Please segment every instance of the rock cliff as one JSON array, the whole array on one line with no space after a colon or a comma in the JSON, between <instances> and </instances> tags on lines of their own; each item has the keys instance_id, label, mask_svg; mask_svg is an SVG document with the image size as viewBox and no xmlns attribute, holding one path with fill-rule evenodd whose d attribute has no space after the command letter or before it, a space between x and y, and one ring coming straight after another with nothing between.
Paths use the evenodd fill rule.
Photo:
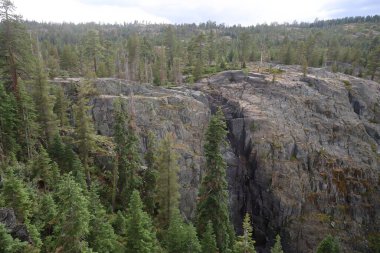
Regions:
<instances>
[{"instance_id":1,"label":"rock cliff","mask_svg":"<svg viewBox=\"0 0 380 253\"><path fill-rule=\"evenodd\" d=\"M229 166L228 175L231 214L236 230L240 232L243 215L247 212L253 216L254 236L261 252L268 252L276 233L282 235L285 252L313 252L321 239L328 233L339 237L345 252L369 252L368 239L379 234L380 226L380 192L379 188L380 154L380 84L346 75L330 73L319 69L312 69L306 78L297 67L280 67L285 71L274 78L271 74L251 73L245 74L241 71L229 71L215 75L196 84L170 89L155 87L148 85L132 85L117 79L97 79L95 85L99 94L92 99L92 113L98 133L107 136L113 136L113 101L120 96L128 102L128 111L135 117L141 139L141 151L145 150L146 132L151 129L160 138L167 132L174 132L178 141L176 148L180 155L181 211L190 219L194 216L197 192L205 159L202 155L203 135L212 111L219 105L224 111L229 129L229 145L223 150Z\"/></svg>"},{"instance_id":2,"label":"rock cliff","mask_svg":"<svg viewBox=\"0 0 380 253\"><path fill-rule=\"evenodd\" d=\"M245 211L253 216L255 236L258 244L267 248L276 232L284 238L286 252L313 252L321 239L329 233L339 237L345 252L369 252L367 239L377 233L380 227L380 201L379 182L380 160L380 87L378 83L338 74L332 74L315 68L306 78L294 67L283 67L284 73L276 77L277 81L273 82L273 76L251 73L246 76L241 72L226 72L212 77L196 87L210 96L210 104L222 106L227 119L230 133L229 139L236 158L235 166L229 172L229 181L231 188L231 201L235 226L240 224Z\"/></svg>"}]
</instances>

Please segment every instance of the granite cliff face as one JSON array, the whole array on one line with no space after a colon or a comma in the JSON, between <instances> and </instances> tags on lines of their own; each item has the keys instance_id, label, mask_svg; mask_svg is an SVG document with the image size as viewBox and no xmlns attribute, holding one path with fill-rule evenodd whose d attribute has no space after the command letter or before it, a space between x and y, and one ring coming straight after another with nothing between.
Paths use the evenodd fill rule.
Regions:
<instances>
[{"instance_id":1,"label":"granite cliff face","mask_svg":"<svg viewBox=\"0 0 380 253\"><path fill-rule=\"evenodd\" d=\"M224 153L229 165L228 174L232 219L236 229L240 231L242 218L246 211L252 215L255 238L261 252L268 252L276 233L282 235L285 252L313 252L321 239L328 233L339 237L345 252L369 252L367 239L380 231L380 196L379 183L380 161L380 84L366 80L340 74L334 74L315 68L304 78L297 67L283 67L284 73L276 76L274 83L272 75L253 73L246 75L241 71L231 71L218 74L193 85L170 89L166 89L147 85L131 85L116 79L98 79L95 83L99 95L92 99L92 113L98 133L107 136L113 136L113 100L118 97L128 100L128 112L134 114L141 138L141 151L145 149L146 131L151 130L161 137L167 132L174 132L178 141L176 148L180 155L181 211L190 219L194 216L197 192L205 159L202 155L203 137L211 112L220 105L225 114L229 130L229 146L225 148Z\"/></svg>"},{"instance_id":2,"label":"granite cliff face","mask_svg":"<svg viewBox=\"0 0 380 253\"><path fill-rule=\"evenodd\" d=\"M201 167L204 162L202 151L204 132L207 126L210 116L208 100L204 93L184 88L174 89L167 89L151 86L133 85L129 85L119 80L111 79L100 79L95 82L96 90L100 95L96 97L92 100L93 107L92 112L96 128L99 134L112 137L113 133L114 114L113 116L114 100L120 97L125 100L127 106L128 114L134 117L136 122L138 132L141 138L141 151L145 153L146 145L147 132L152 130L159 139L169 132L174 134L176 138L176 149L179 155L181 168L179 178L180 176L181 187L180 191L181 195L180 207L182 211L189 218L194 216L195 212L197 194L197 190L200 182L200 175Z\"/></svg>"},{"instance_id":3,"label":"granite cliff face","mask_svg":"<svg viewBox=\"0 0 380 253\"><path fill-rule=\"evenodd\" d=\"M369 252L366 240L368 236L378 232L380 227L380 201L379 182L380 160L380 84L344 75L337 75L314 69L305 79L296 68L284 67L285 72L274 83L272 76L252 73L245 76L240 72L228 72L217 75L196 87L210 96L210 104L221 105L227 118L230 133L229 140L236 156L234 168L230 168L229 177L233 215L235 225L240 224L244 212L248 212L253 216L255 236L259 245L268 247L268 242L279 232L284 240L286 252L313 252L321 239L328 233L339 236L345 252Z\"/></svg>"}]
</instances>

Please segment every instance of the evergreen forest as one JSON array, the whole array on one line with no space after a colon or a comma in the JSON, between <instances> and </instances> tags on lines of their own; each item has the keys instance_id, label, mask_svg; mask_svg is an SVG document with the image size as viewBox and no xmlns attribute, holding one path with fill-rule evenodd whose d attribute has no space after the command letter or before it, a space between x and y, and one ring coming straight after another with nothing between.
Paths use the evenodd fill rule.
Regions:
<instances>
[{"instance_id":1,"label":"evergreen forest","mask_svg":"<svg viewBox=\"0 0 380 253\"><path fill-rule=\"evenodd\" d=\"M322 68L372 80L380 80L380 16L353 17L309 23L261 24L253 26L228 26L211 22L196 24L157 24L145 23L105 24L41 23L23 20L11 0L0 0L0 213L15 217L20 233L16 233L0 219L0 252L60 252L201 253L241 253L256 252L252 231L254 226L251 217L247 214L242 225L242 233L236 233L230 218L226 172L227 166L222 153L228 132L223 112L216 107L205 131L201 133L204 137L203 153L206 159L202 170L195 215L191 220L180 212L179 169L175 134L159 136L149 131L143 141L137 131L135 113L122 98L115 101L113 118L115 119L112 138L103 137L96 131L90 110L92 97L97 94L92 81L97 78L111 78L122 79L134 84L150 84L169 88L186 84L190 85L221 71L238 69L245 71L254 67L269 66L274 69L279 65L302 65L306 72L309 67ZM320 244L317 252L339 252L339 240L329 235ZM74 90L68 90L50 81L80 78L80 85ZM278 235L273 242L271 252L282 252L281 239ZM113 169L108 171L102 167L98 157L105 157Z\"/></svg>"}]
</instances>

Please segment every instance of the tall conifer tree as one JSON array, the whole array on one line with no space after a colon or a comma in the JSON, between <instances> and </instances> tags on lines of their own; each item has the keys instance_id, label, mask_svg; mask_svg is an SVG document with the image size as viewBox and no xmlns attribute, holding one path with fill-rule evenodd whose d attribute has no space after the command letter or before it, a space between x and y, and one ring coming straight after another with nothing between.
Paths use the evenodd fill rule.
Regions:
<instances>
[{"instance_id":1,"label":"tall conifer tree","mask_svg":"<svg viewBox=\"0 0 380 253\"><path fill-rule=\"evenodd\" d=\"M139 173L141 166L141 162L138 148L139 146L139 140L136 134L133 119L127 117L126 110L121 100L115 101L115 121L114 132L115 130L114 138L116 145L116 164L113 177L114 179L114 197L119 204L119 208L122 208L126 206L133 191L140 188L142 183L141 177ZM115 190L117 185L117 191Z\"/></svg>"},{"instance_id":2,"label":"tall conifer tree","mask_svg":"<svg viewBox=\"0 0 380 253\"><path fill-rule=\"evenodd\" d=\"M109 222L108 217L104 208L100 201L97 191L96 187L92 187L89 196L90 203L89 206L89 210L91 214L90 218L89 227L89 234L87 240L91 248L96 252L114 252L117 244L116 236L114 232L113 228Z\"/></svg>"},{"instance_id":3,"label":"tall conifer tree","mask_svg":"<svg viewBox=\"0 0 380 253\"><path fill-rule=\"evenodd\" d=\"M7 87L12 91L17 99L20 97L19 92L20 92L19 81L20 76L25 76L29 71L30 66L33 66L31 54L30 40L25 27L20 21L20 16L15 13L16 8L11 0L0 0L0 70L5 78Z\"/></svg>"},{"instance_id":4,"label":"tall conifer tree","mask_svg":"<svg viewBox=\"0 0 380 253\"><path fill-rule=\"evenodd\" d=\"M84 169L88 186L91 184L90 169L90 152L94 150L95 146L95 132L92 120L92 117L88 113L89 108L88 103L88 99L87 97L91 91L91 88L88 83L83 83L79 88L78 100L75 108L76 116L76 120L75 131L76 139L79 151L79 156L82 162Z\"/></svg>"},{"instance_id":5,"label":"tall conifer tree","mask_svg":"<svg viewBox=\"0 0 380 253\"><path fill-rule=\"evenodd\" d=\"M219 108L215 115L211 119L206 134L206 142L204 148L206 159L206 167L204 173L204 177L201 184L199 192L199 201L197 207L197 224L198 234L203 234L209 221L212 223L215 234L218 247L221 253L229 252L227 251L232 248L234 238L234 234L232 226L229 219L228 202L228 197L226 177L226 164L221 153L220 149L225 140L227 132L226 125L222 111Z\"/></svg>"},{"instance_id":6,"label":"tall conifer tree","mask_svg":"<svg viewBox=\"0 0 380 253\"><path fill-rule=\"evenodd\" d=\"M157 221L161 229L167 229L170 223L170 219L179 208L179 191L178 174L179 170L178 161L178 157L174 151L173 148L174 137L168 133L160 143L157 153L157 168L158 172L156 201L158 204L158 210Z\"/></svg>"},{"instance_id":7,"label":"tall conifer tree","mask_svg":"<svg viewBox=\"0 0 380 253\"><path fill-rule=\"evenodd\" d=\"M155 135L152 131L149 131L147 136L146 151L144 157L146 164L146 169L143 173L142 180L143 181L142 188L142 199L145 206L147 212L153 217L155 210L155 198L158 173L157 168L157 147Z\"/></svg>"},{"instance_id":8,"label":"tall conifer tree","mask_svg":"<svg viewBox=\"0 0 380 253\"><path fill-rule=\"evenodd\" d=\"M16 136L17 130L17 106L13 94L9 94L5 89L2 83L0 83L0 161L2 161L8 156L13 153L14 154L16 153L19 147L16 140L17 134Z\"/></svg>"},{"instance_id":9,"label":"tall conifer tree","mask_svg":"<svg viewBox=\"0 0 380 253\"><path fill-rule=\"evenodd\" d=\"M37 119L42 131L42 136L45 143L45 148L49 144L53 142L54 137L58 134L57 119L56 115L53 111L54 103L54 97L50 93L50 89L47 78L46 74L44 72L43 64L41 60L38 60L36 65L34 77L34 99L36 107L37 115Z\"/></svg>"},{"instance_id":10,"label":"tall conifer tree","mask_svg":"<svg viewBox=\"0 0 380 253\"><path fill-rule=\"evenodd\" d=\"M124 252L131 253L146 253L157 252L158 247L157 246L158 244L151 219L147 213L143 209L143 205L138 191L134 190L131 196L128 210L126 220L126 230L127 236L126 251Z\"/></svg>"},{"instance_id":11,"label":"tall conifer tree","mask_svg":"<svg viewBox=\"0 0 380 253\"><path fill-rule=\"evenodd\" d=\"M84 238L88 235L89 231L90 213L88 208L89 206L89 202L80 185L76 182L71 174L67 174L62 176L61 180L57 187L56 195L58 200L57 202L59 218L58 224L55 228L56 248L61 248L63 252L84 252L87 248L87 244Z\"/></svg>"}]
</instances>

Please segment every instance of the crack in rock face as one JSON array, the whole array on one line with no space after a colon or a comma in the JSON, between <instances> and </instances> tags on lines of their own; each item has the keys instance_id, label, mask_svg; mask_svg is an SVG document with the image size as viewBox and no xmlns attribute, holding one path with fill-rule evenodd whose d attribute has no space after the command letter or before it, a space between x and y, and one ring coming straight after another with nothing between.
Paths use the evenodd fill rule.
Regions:
<instances>
[{"instance_id":1,"label":"crack in rock face","mask_svg":"<svg viewBox=\"0 0 380 253\"><path fill-rule=\"evenodd\" d=\"M118 79L96 79L95 84L98 94L92 100L92 113L98 133L110 138L113 133L113 101L120 97L128 102L125 110L134 112L141 141L141 153L146 150L146 132L151 129L159 139L169 132L174 133L177 139L176 150L179 154L181 194L180 209L187 219L194 219L198 189L205 161L202 150L204 143L204 134L212 112L221 107L225 115L229 131L228 144L223 150L228 166L227 176L229 185L231 218L237 232L241 232L242 219L247 211L252 217L256 244L260 252L269 252L276 234L280 234L286 252L313 252L327 233L339 237L344 252L369 252L367 236L380 230L380 192L379 187L380 153L380 85L375 82L341 74L333 74L320 69L310 69L308 77L303 77L301 68L281 66L283 73L278 75L274 83L270 73L244 73L240 71L228 71L217 74L196 84L168 89L146 85L132 85ZM112 170L111 153L97 157L97 162L105 170ZM78 85L73 82L65 85L67 93Z\"/></svg>"},{"instance_id":2,"label":"crack in rock face","mask_svg":"<svg viewBox=\"0 0 380 253\"><path fill-rule=\"evenodd\" d=\"M245 75L240 71L221 73L210 79L207 84L200 84L198 88L210 96L210 103L222 107L228 122L230 143L236 158L228 170L233 221L238 232L244 215L247 211L253 217L254 235L260 251L268 253L274 237L277 233L281 234L286 252L312 252L325 235L330 233L339 237L344 250L351 252L369 252L366 236L379 230L380 226L379 196L379 181L380 159L378 151L380 127L377 108L380 100L379 83L339 74L323 78L317 69L305 78L298 72L283 67L285 73L279 76L276 82L272 83L269 75L253 74Z\"/></svg>"}]
</instances>

